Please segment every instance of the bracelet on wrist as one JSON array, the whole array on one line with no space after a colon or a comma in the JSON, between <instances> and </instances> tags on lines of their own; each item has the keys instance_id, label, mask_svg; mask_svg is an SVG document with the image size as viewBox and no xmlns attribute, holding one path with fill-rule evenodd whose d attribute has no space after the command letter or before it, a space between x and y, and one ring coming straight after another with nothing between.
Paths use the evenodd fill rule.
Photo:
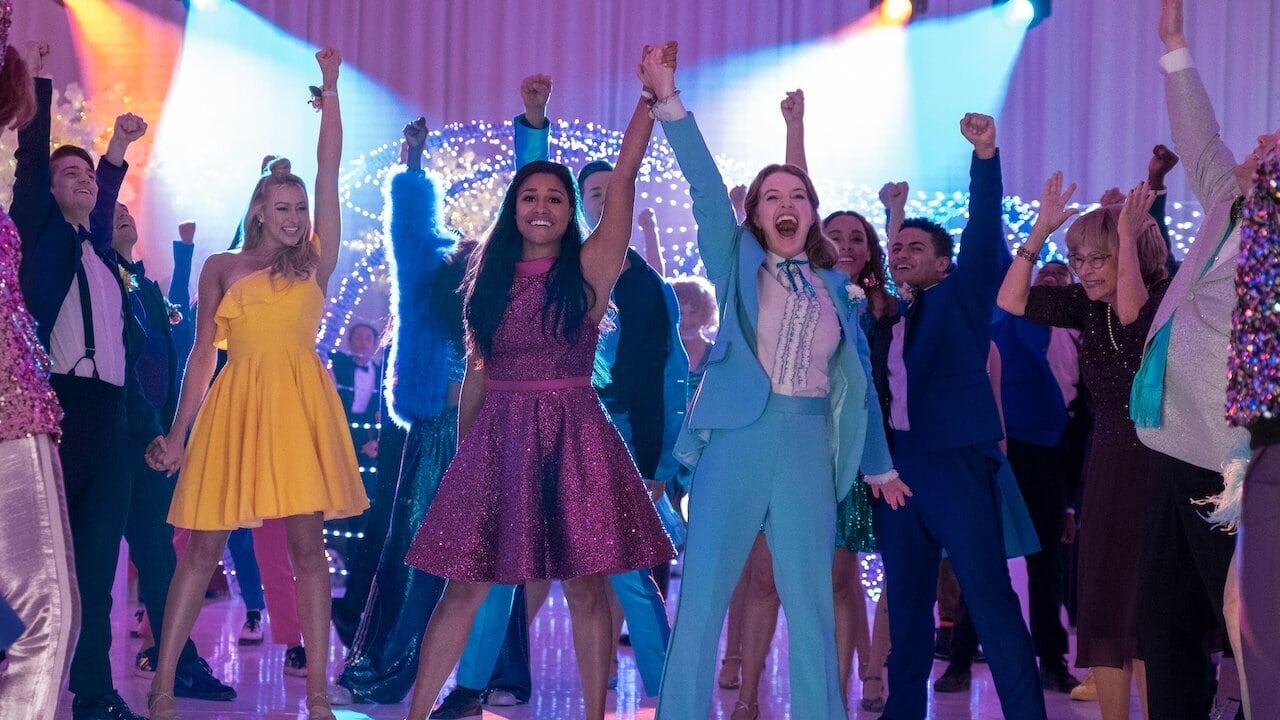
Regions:
<instances>
[{"instance_id":1,"label":"bracelet on wrist","mask_svg":"<svg viewBox=\"0 0 1280 720\"><path fill-rule=\"evenodd\" d=\"M671 93L665 97L659 99L655 99L655 104L662 104L667 102L679 95L681 91L678 89L674 89Z\"/></svg>"},{"instance_id":2,"label":"bracelet on wrist","mask_svg":"<svg viewBox=\"0 0 1280 720\"><path fill-rule=\"evenodd\" d=\"M1024 260L1034 265L1038 262L1039 258L1038 253L1034 253L1030 250L1024 244L1017 247L1015 251L1015 256Z\"/></svg>"}]
</instances>

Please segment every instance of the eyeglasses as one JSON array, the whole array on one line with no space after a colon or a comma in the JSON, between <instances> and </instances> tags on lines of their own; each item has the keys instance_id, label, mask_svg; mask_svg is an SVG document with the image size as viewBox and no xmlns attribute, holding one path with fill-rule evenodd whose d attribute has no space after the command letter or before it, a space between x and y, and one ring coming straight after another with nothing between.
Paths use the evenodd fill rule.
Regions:
<instances>
[{"instance_id":1,"label":"eyeglasses","mask_svg":"<svg viewBox=\"0 0 1280 720\"><path fill-rule=\"evenodd\" d=\"M1101 269L1108 259L1112 258L1112 254L1092 254L1087 256L1072 255L1068 258L1068 262L1072 270L1078 272L1087 264L1089 268L1096 270Z\"/></svg>"}]
</instances>

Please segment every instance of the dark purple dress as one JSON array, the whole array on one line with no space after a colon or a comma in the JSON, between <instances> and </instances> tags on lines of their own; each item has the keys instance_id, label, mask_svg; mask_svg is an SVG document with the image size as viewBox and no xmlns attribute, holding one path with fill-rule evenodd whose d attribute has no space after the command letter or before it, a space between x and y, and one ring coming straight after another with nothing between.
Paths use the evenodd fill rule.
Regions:
<instances>
[{"instance_id":1,"label":"dark purple dress","mask_svg":"<svg viewBox=\"0 0 1280 720\"><path fill-rule=\"evenodd\" d=\"M610 422L590 381L599 329L586 324L573 344L543 334L541 321L549 260L518 263L508 309L494 337L492 356L486 359L488 382L483 405L440 483L439 489L405 562L433 575L461 581L513 584L542 579L565 579L600 573L610 574L658 565L676 555L634 462L615 427Z\"/></svg>"},{"instance_id":2,"label":"dark purple dress","mask_svg":"<svg viewBox=\"0 0 1280 720\"><path fill-rule=\"evenodd\" d=\"M1170 281L1162 280L1149 288L1149 299L1135 322L1124 327L1107 303L1089 301L1082 286L1031 287L1024 317L1032 322L1082 330L1081 379L1091 396L1094 424L1085 461L1080 531L1078 537L1078 622L1076 667L1122 667L1127 660L1142 659L1138 638L1139 549L1142 545L1149 502L1149 467L1153 452L1140 443L1128 411L1132 382L1140 366L1148 330Z\"/></svg>"}]
</instances>

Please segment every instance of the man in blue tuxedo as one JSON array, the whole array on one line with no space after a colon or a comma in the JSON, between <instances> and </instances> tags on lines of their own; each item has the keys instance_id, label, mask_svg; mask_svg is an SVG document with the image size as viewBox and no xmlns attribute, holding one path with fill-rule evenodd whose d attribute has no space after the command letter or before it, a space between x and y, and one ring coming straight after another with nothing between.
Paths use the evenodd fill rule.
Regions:
<instances>
[{"instance_id":1,"label":"man in blue tuxedo","mask_svg":"<svg viewBox=\"0 0 1280 720\"><path fill-rule=\"evenodd\" d=\"M881 503L875 512L889 592L892 648L885 718L920 720L926 715L927 685L933 659L933 607L939 559L944 548L953 565L990 666L1005 717L1018 720L1046 717L1031 643L1005 561L996 473L1000 466L1001 421L986 370L996 293L1012 258L1003 238L1001 173L993 118L971 113L961 121L961 132L976 150L971 164L970 219L962 235L957 266L952 270L952 239L945 229L925 219L903 219L904 192L891 215L889 257L890 271L907 300L903 314L882 337L874 357L880 396L886 402L895 467L914 495L901 509Z\"/></svg>"}]
</instances>

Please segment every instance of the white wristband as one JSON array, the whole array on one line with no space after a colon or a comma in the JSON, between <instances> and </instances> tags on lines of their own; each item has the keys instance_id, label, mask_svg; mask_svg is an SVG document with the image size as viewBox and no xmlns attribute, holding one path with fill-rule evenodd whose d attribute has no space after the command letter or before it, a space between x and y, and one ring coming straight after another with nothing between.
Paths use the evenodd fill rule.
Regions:
<instances>
[{"instance_id":1,"label":"white wristband","mask_svg":"<svg viewBox=\"0 0 1280 720\"><path fill-rule=\"evenodd\" d=\"M873 486L878 486L887 484L895 480L899 479L899 475L896 469L892 469L885 473L873 475L864 475L864 482Z\"/></svg>"}]
</instances>

